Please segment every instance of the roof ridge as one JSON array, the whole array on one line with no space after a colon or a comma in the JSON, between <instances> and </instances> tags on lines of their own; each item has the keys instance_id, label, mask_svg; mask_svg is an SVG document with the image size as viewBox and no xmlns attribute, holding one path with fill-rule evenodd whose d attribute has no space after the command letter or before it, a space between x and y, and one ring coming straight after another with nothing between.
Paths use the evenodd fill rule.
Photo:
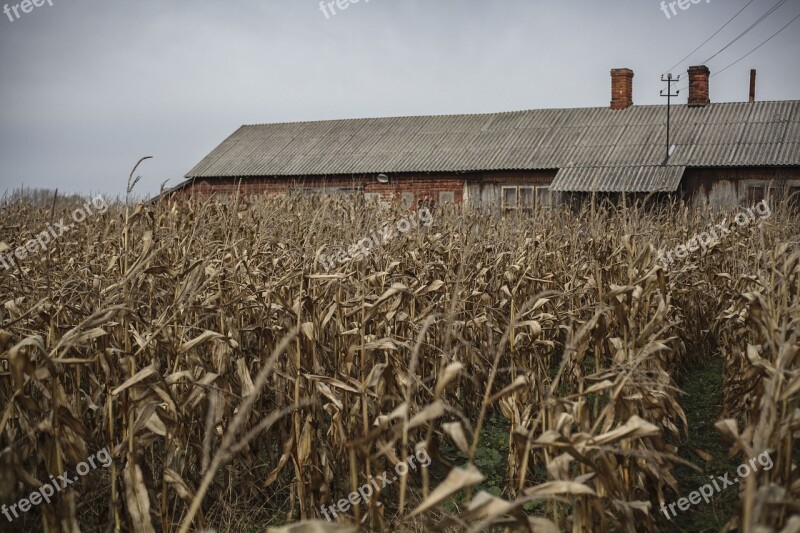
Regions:
<instances>
[{"instance_id":1,"label":"roof ridge","mask_svg":"<svg viewBox=\"0 0 800 533\"><path fill-rule=\"evenodd\" d=\"M634 109L653 108L663 108L667 104L648 104L638 105L634 104L628 108L620 110L614 110L608 106L535 108L479 113L458 113L450 114L377 116L314 120L307 120L242 124L240 127L254 127L288 125L319 124L338 122L353 122L375 120L387 120L433 118L474 117L487 117L497 115L505 115L544 111L578 111L601 110L612 112L622 112ZM760 100L752 103L744 101L736 102L712 102L703 107L689 108L692 109L702 109L710 107L733 105L759 105L771 103L800 103L800 99L794 100ZM674 104L675 107L688 107L687 104Z\"/></svg>"}]
</instances>

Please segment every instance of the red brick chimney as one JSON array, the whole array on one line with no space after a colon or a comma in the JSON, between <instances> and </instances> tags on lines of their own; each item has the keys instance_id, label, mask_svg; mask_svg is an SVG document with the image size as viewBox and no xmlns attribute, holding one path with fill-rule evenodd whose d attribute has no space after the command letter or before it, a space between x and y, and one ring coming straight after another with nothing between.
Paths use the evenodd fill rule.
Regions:
<instances>
[{"instance_id":1,"label":"red brick chimney","mask_svg":"<svg viewBox=\"0 0 800 533\"><path fill-rule=\"evenodd\" d=\"M688 103L689 107L703 107L710 103L709 92L709 76L710 72L708 68L704 66L692 66L688 68L689 82L689 92Z\"/></svg>"},{"instance_id":2,"label":"red brick chimney","mask_svg":"<svg viewBox=\"0 0 800 533\"><path fill-rule=\"evenodd\" d=\"M757 72L756 69L751 69L750 76L749 102L750 103L755 103L756 87L756 76Z\"/></svg>"},{"instance_id":3,"label":"red brick chimney","mask_svg":"<svg viewBox=\"0 0 800 533\"><path fill-rule=\"evenodd\" d=\"M612 87L612 91L611 108L615 110L625 109L633 105L633 99L632 95L633 87L633 78L634 74L632 70L625 68L621 69L611 69Z\"/></svg>"}]
</instances>

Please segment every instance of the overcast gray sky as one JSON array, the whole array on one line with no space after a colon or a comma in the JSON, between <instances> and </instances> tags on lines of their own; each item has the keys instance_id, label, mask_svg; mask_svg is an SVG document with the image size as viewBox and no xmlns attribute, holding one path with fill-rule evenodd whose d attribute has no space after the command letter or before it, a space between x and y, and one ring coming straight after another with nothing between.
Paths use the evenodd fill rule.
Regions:
<instances>
[{"instance_id":1,"label":"overcast gray sky","mask_svg":"<svg viewBox=\"0 0 800 533\"><path fill-rule=\"evenodd\" d=\"M325 17L318 0L51 0L27 13L12 8L22 0L9 0L9 13L0 13L0 192L20 186L57 188L65 192L123 194L129 169L141 155L155 156L140 168L139 194L157 193L162 180L177 185L187 171L241 124L385 116L494 112L536 108L608 106L610 99L610 68L627 67L634 70L634 101L638 104L665 104L659 96L661 74L719 29L750 0L703 0L665 16L659 0L362 0ZM800 99L800 23L799 19L759 50L711 80L711 101L746 101L750 68L758 68L758 100ZM707 64L713 74L753 49L800 13L800 0L788 0L772 15ZM712 56L781 0L754 0L740 16L676 70L675 74ZM678 100L685 104L686 90Z\"/></svg>"}]
</instances>

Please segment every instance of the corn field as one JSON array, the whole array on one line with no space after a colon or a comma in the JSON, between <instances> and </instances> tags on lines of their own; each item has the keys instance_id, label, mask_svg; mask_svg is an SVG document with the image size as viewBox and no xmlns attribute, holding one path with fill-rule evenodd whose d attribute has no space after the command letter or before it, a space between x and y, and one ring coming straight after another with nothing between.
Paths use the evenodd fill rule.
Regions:
<instances>
[{"instance_id":1,"label":"corn field","mask_svg":"<svg viewBox=\"0 0 800 533\"><path fill-rule=\"evenodd\" d=\"M692 531L702 514L718 531L800 531L800 216L786 204L773 207L772 217L738 229L705 252L697 252L665 270L656 262L656 250L672 248L729 214L674 203L626 205L587 201L581 208L557 208L523 217L500 217L444 205L432 210L432 225L421 225L326 271L317 259L360 241L383 223L399 220L409 212L343 199L290 195L275 198L173 199L137 204L118 202L0 275L0 373L0 504L10 506L105 447L114 459L13 520L0 515L0 531L289 531ZM730 489L733 506L700 503L691 514L668 519L659 508L699 488L676 473L723 474L708 465L709 451L685 445L697 433L682 385L712 360L722 360L716 382L702 383L701 390L722 392L706 433L724 446L724 459L734 465L767 450L775 468L757 471ZM0 253L17 248L75 208L69 199L42 206L18 198L0 210ZM328 521L321 512L422 449L432 460Z\"/></svg>"}]
</instances>

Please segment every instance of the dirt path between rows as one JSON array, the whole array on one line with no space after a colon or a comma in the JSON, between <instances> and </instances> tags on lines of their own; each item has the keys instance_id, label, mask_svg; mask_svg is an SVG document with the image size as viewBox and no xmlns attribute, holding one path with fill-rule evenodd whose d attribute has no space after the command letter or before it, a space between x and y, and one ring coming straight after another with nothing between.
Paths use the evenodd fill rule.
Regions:
<instances>
[{"instance_id":1,"label":"dirt path between rows","mask_svg":"<svg viewBox=\"0 0 800 533\"><path fill-rule=\"evenodd\" d=\"M689 427L689 435L679 445L679 455L701 468L702 473L680 464L672 471L678 481L680 494L666 496L669 504L711 482L710 477L734 472L738 463L727 458L728 446L714 425L718 419L722 402L722 383L724 360L717 354L710 354L705 364L689 371L679 385L686 394L681 397L681 404L686 414ZM682 512L675 506L677 515L669 520L659 510L661 531L718 532L736 514L738 507L738 485L715 494L707 505L702 499L699 504L690 506L688 510ZM698 449L711 456L708 462L696 453Z\"/></svg>"}]
</instances>

